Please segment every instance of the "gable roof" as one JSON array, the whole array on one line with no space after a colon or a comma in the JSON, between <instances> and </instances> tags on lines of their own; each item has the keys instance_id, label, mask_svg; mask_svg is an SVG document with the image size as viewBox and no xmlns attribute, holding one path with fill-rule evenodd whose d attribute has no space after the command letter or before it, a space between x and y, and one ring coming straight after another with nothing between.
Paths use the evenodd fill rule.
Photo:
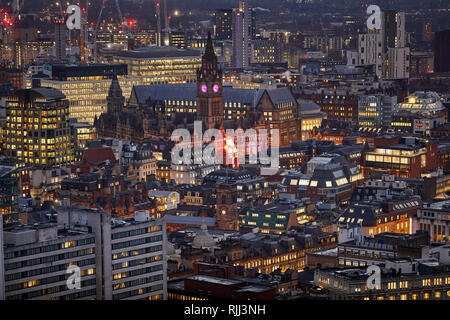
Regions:
<instances>
[{"instance_id":1,"label":"gable roof","mask_svg":"<svg viewBox=\"0 0 450 320\"><path fill-rule=\"evenodd\" d=\"M285 103L292 102L293 107L294 106L298 106L298 103L289 88L285 87L280 87L280 88L261 90L260 91L257 101L258 101L256 105L260 105L259 104L264 94L266 93L276 109L280 104Z\"/></svg>"},{"instance_id":2,"label":"gable roof","mask_svg":"<svg viewBox=\"0 0 450 320\"><path fill-rule=\"evenodd\" d=\"M166 84L144 85L133 86L132 96L134 95L138 104L145 105L149 98L153 101L178 100L183 101L197 101L197 87L196 83L187 83L183 84ZM255 102L259 100L263 90L247 89L240 89L229 87L223 87L223 102L232 102L248 104L254 106Z\"/></svg>"}]
</instances>

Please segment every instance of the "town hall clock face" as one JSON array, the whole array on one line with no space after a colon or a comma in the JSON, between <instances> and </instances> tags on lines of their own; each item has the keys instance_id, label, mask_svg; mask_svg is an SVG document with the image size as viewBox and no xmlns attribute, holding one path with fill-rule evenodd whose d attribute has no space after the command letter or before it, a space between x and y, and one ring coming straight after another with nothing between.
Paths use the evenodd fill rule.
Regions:
<instances>
[{"instance_id":1,"label":"town hall clock face","mask_svg":"<svg viewBox=\"0 0 450 320\"><path fill-rule=\"evenodd\" d=\"M206 84L203 84L201 87L201 91L204 93L208 92L207 91L207 87Z\"/></svg>"},{"instance_id":2,"label":"town hall clock face","mask_svg":"<svg viewBox=\"0 0 450 320\"><path fill-rule=\"evenodd\" d=\"M214 84L213 88L213 92L216 93L219 91L219 85L218 84Z\"/></svg>"}]
</instances>

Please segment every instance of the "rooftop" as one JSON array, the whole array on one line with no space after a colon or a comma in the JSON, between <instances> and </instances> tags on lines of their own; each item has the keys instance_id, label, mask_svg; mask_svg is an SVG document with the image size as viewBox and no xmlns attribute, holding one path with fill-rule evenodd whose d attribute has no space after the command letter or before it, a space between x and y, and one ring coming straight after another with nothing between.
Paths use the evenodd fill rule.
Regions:
<instances>
[{"instance_id":1,"label":"rooftop","mask_svg":"<svg viewBox=\"0 0 450 320\"><path fill-rule=\"evenodd\" d=\"M124 51L118 52L114 55L118 58L146 59L155 59L170 58L193 57L201 57L200 51L189 49L181 49L174 47L158 47L148 47L142 48L135 50Z\"/></svg>"}]
</instances>

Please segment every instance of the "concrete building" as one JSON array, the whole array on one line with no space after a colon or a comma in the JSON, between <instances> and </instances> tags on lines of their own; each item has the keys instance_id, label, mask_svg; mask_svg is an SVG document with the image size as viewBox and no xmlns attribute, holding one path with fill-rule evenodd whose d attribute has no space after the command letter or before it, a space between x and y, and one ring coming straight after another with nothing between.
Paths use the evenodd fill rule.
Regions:
<instances>
[{"instance_id":1,"label":"concrete building","mask_svg":"<svg viewBox=\"0 0 450 320\"><path fill-rule=\"evenodd\" d=\"M409 78L410 70L409 71L410 61L409 57L410 51L406 46L405 12L383 11L382 14L381 28L376 30L369 30L369 32L359 35L358 46L358 52L347 52L347 64L350 65L365 65L375 65L375 74L378 78L391 79L405 79Z\"/></svg>"},{"instance_id":2,"label":"concrete building","mask_svg":"<svg viewBox=\"0 0 450 320\"><path fill-rule=\"evenodd\" d=\"M5 300L12 300L43 299L48 300L95 299L97 290L102 286L97 282L96 271L101 271L101 266L96 266L96 242L95 235L91 232L86 231L64 230L58 231L56 225L51 224L36 226L20 226L4 230L5 249L4 253L5 277ZM80 270L80 289L70 290L67 285L69 281L66 270L70 266L78 266Z\"/></svg>"},{"instance_id":3,"label":"concrete building","mask_svg":"<svg viewBox=\"0 0 450 320\"><path fill-rule=\"evenodd\" d=\"M404 47L402 48L389 48L387 55L387 61L385 61L385 66L384 79L408 79L410 76L410 47Z\"/></svg>"},{"instance_id":4,"label":"concrete building","mask_svg":"<svg viewBox=\"0 0 450 320\"><path fill-rule=\"evenodd\" d=\"M381 33L370 33L366 34L359 34L358 53L358 57L359 57L357 65L375 65L375 72L378 77L381 78L383 74L383 54L384 56L383 47L383 37Z\"/></svg>"},{"instance_id":5,"label":"concrete building","mask_svg":"<svg viewBox=\"0 0 450 320\"><path fill-rule=\"evenodd\" d=\"M149 300L166 299L166 295L165 228L165 221L151 219L145 214L126 219L112 219L110 213L87 209L81 206L59 207L57 214L49 216L39 223L8 228L4 233L5 245L5 291L7 300L20 299L55 300L90 299L105 300L142 299ZM80 267L80 287L70 288L73 276L67 269L71 266Z\"/></svg>"}]
</instances>

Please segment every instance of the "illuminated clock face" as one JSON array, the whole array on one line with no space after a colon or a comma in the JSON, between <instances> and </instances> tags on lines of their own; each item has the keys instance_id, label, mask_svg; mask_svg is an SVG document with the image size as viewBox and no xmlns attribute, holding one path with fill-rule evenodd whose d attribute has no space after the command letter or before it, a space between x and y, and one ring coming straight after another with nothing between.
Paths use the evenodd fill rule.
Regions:
<instances>
[{"instance_id":1,"label":"illuminated clock face","mask_svg":"<svg viewBox=\"0 0 450 320\"><path fill-rule=\"evenodd\" d=\"M219 90L219 85L217 84L216 83L213 87L213 90L216 94Z\"/></svg>"},{"instance_id":2,"label":"illuminated clock face","mask_svg":"<svg viewBox=\"0 0 450 320\"><path fill-rule=\"evenodd\" d=\"M204 93L208 92L207 91L207 87L205 84L201 86L201 91Z\"/></svg>"}]
</instances>

